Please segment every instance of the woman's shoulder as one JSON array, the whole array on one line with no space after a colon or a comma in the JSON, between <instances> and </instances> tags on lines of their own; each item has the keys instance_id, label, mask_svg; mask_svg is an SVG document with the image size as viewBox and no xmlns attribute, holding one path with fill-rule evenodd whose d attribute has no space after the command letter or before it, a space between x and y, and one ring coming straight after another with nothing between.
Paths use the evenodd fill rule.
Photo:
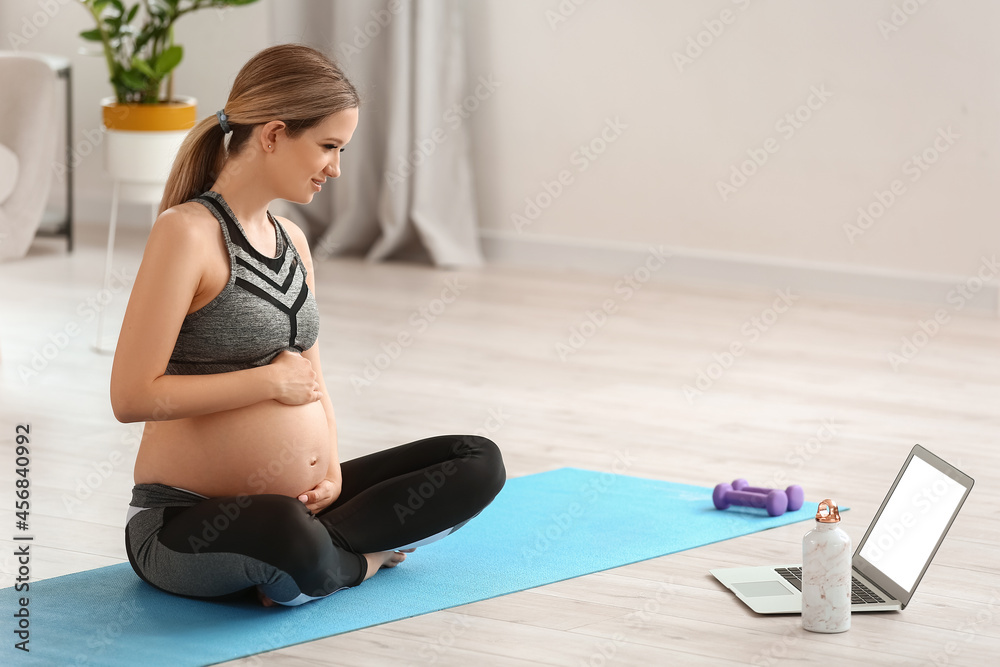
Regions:
<instances>
[{"instance_id":1,"label":"woman's shoulder","mask_svg":"<svg viewBox=\"0 0 1000 667\"><path fill-rule=\"evenodd\" d=\"M219 224L216 218L202 205L192 201L188 201L174 206L163 211L155 220L150 238L166 239L181 242L202 243L219 235Z\"/></svg>"},{"instance_id":2,"label":"woman's shoulder","mask_svg":"<svg viewBox=\"0 0 1000 667\"><path fill-rule=\"evenodd\" d=\"M171 207L160 213L154 224L163 223L167 226L185 226L204 227L206 222L218 225L217 219L204 205L195 201L188 201Z\"/></svg>"}]
</instances>

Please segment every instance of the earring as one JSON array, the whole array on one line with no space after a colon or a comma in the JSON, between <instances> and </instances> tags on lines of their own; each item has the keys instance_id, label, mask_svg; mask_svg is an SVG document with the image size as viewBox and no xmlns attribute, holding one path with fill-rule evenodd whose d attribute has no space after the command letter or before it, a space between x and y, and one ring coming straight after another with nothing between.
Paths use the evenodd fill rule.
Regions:
<instances>
[{"instance_id":1,"label":"earring","mask_svg":"<svg viewBox=\"0 0 1000 667\"><path fill-rule=\"evenodd\" d=\"M271 148L273 147L270 145L268 145L269 150Z\"/></svg>"}]
</instances>

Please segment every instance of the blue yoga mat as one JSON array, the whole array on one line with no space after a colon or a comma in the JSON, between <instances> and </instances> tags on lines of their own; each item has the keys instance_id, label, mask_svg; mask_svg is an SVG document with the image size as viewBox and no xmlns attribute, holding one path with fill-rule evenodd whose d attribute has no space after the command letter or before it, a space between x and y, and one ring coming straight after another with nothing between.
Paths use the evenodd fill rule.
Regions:
<instances>
[{"instance_id":1,"label":"blue yoga mat","mask_svg":"<svg viewBox=\"0 0 1000 667\"><path fill-rule=\"evenodd\" d=\"M264 608L253 602L211 602L192 600L163 593L142 582L126 563L31 583L29 593L30 653L14 649L19 594L12 587L0 591L2 664L93 665L109 667L206 665L494 597L812 518L817 510L815 502L780 517L768 517L762 510L738 508L714 510L710 488L569 468L510 479L492 504L462 529L438 542L420 548L397 568L384 570L359 586L298 607Z\"/></svg>"}]
</instances>

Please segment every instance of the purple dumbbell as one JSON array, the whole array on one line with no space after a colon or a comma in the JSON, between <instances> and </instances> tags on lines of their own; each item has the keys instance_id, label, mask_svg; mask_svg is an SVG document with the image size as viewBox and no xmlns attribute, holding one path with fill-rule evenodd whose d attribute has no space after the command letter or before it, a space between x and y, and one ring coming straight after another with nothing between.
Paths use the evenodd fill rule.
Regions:
<instances>
[{"instance_id":1,"label":"purple dumbbell","mask_svg":"<svg viewBox=\"0 0 1000 667\"><path fill-rule=\"evenodd\" d=\"M713 493L713 503L717 509L723 510L732 505L765 508L770 516L780 516L785 512L788 506L788 499L784 491L776 490L770 490L765 494L742 490L736 490L729 483L723 483L716 486Z\"/></svg>"},{"instance_id":2,"label":"purple dumbbell","mask_svg":"<svg viewBox=\"0 0 1000 667\"><path fill-rule=\"evenodd\" d=\"M787 507L787 511L795 511L801 508L804 503L804 492L801 486L797 485L789 485L784 492L788 500ZM769 493L773 489L757 487L751 487L745 479L738 479L733 481L732 486L736 490L741 490L756 493L761 493L765 494Z\"/></svg>"}]
</instances>

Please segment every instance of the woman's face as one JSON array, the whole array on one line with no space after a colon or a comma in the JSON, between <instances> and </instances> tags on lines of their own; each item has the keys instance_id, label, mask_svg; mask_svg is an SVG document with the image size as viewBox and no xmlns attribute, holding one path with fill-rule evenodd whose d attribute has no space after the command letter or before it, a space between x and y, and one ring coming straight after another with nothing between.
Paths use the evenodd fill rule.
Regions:
<instances>
[{"instance_id":1,"label":"woman's face","mask_svg":"<svg viewBox=\"0 0 1000 667\"><path fill-rule=\"evenodd\" d=\"M278 197L293 202L305 204L310 202L328 178L337 178L340 174L340 159L343 148L351 139L358 123L358 108L350 108L331 115L318 124L306 130L293 139L281 132L276 136L275 147L271 157L271 170L277 185Z\"/></svg>"}]
</instances>

